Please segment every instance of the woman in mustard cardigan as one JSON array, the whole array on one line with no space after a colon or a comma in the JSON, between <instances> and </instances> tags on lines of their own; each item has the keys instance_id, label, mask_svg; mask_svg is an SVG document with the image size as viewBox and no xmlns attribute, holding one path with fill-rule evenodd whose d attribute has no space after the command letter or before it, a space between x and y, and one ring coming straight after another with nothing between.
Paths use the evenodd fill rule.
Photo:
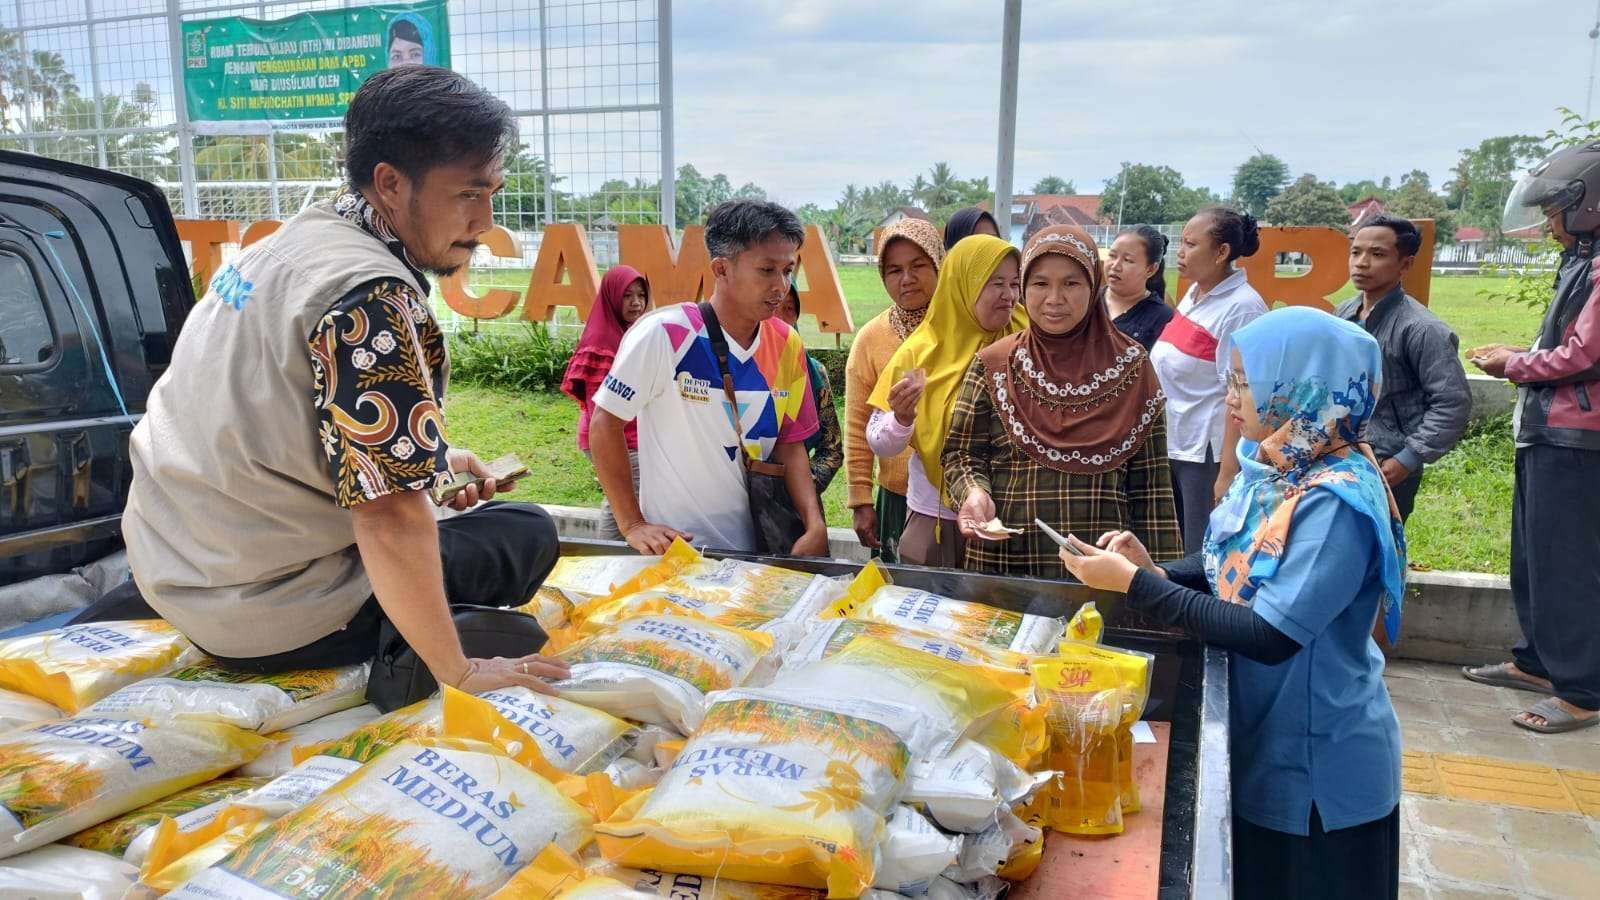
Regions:
<instances>
[{"instance_id":1,"label":"woman in mustard cardigan","mask_svg":"<svg viewBox=\"0 0 1600 900\"><path fill-rule=\"evenodd\" d=\"M890 458L876 458L866 441L866 426L872 410L867 403L892 354L923 319L934 291L945 251L939 231L928 220L907 218L884 228L877 247L881 279L894 304L860 328L852 342L846 368L846 420L844 450L848 487L847 502L853 513L853 525L859 540L887 562L898 562L897 545L907 517L906 495L910 449ZM874 461L877 465L877 492L874 498Z\"/></svg>"}]
</instances>

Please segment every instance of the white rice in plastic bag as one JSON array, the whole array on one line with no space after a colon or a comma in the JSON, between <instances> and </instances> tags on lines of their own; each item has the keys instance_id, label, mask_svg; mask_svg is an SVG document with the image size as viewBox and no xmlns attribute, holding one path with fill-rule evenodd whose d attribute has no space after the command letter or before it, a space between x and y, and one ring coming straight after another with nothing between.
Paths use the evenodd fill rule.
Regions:
<instances>
[{"instance_id":1,"label":"white rice in plastic bag","mask_svg":"<svg viewBox=\"0 0 1600 900\"><path fill-rule=\"evenodd\" d=\"M59 844L51 844L0 861L0 897L34 900L120 900L138 878L138 867L107 854Z\"/></svg>"},{"instance_id":2,"label":"white rice in plastic bag","mask_svg":"<svg viewBox=\"0 0 1600 900\"><path fill-rule=\"evenodd\" d=\"M68 714L77 712L126 684L201 661L205 656L171 625L159 619L86 623L0 640L0 687L44 699Z\"/></svg>"},{"instance_id":3,"label":"white rice in plastic bag","mask_svg":"<svg viewBox=\"0 0 1600 900\"><path fill-rule=\"evenodd\" d=\"M1012 854L1026 844L1043 839L1042 831L1024 822L1008 809L1001 812L995 824L981 833L965 835L957 860L942 873L945 878L961 884L976 884L996 875Z\"/></svg>"},{"instance_id":4,"label":"white rice in plastic bag","mask_svg":"<svg viewBox=\"0 0 1600 900\"><path fill-rule=\"evenodd\" d=\"M29 724L63 718L62 711L50 703L22 693L0 689L0 735Z\"/></svg>"},{"instance_id":5,"label":"white rice in plastic bag","mask_svg":"<svg viewBox=\"0 0 1600 900\"><path fill-rule=\"evenodd\" d=\"M165 676L145 679L122 688L92 705L88 714L135 718L190 718L222 722L252 731L274 732L364 703L369 664L268 674L250 673L229 669L209 660L174 671Z\"/></svg>"},{"instance_id":6,"label":"white rice in plastic bag","mask_svg":"<svg viewBox=\"0 0 1600 900\"><path fill-rule=\"evenodd\" d=\"M477 699L493 706L495 710L534 740L548 762L563 773L584 774L603 769L631 748L637 729L632 725L607 713L561 697L545 695L521 686L509 686L477 694Z\"/></svg>"},{"instance_id":7,"label":"white rice in plastic bag","mask_svg":"<svg viewBox=\"0 0 1600 900\"><path fill-rule=\"evenodd\" d=\"M635 790L652 786L658 782L664 770L651 767L627 757L620 757L606 766L602 771L617 787L626 790Z\"/></svg>"},{"instance_id":8,"label":"white rice in plastic bag","mask_svg":"<svg viewBox=\"0 0 1600 900\"><path fill-rule=\"evenodd\" d=\"M47 844L236 768L264 748L265 742L258 735L218 723L176 720L156 725L134 720L83 716L32 725L0 737L0 857L14 855Z\"/></svg>"},{"instance_id":9,"label":"white rice in plastic bag","mask_svg":"<svg viewBox=\"0 0 1600 900\"><path fill-rule=\"evenodd\" d=\"M1066 620L1004 610L984 604L952 599L921 590L885 584L863 599L851 592L831 606L832 615L883 622L916 631L990 645L1025 654L1045 654L1057 645L1065 632Z\"/></svg>"},{"instance_id":10,"label":"white rice in plastic bag","mask_svg":"<svg viewBox=\"0 0 1600 900\"><path fill-rule=\"evenodd\" d=\"M960 884L943 877L936 879L931 886L927 894L923 895L923 900L998 900L1011 886L1005 881L997 877L990 876L970 884Z\"/></svg>"},{"instance_id":11,"label":"white rice in plastic bag","mask_svg":"<svg viewBox=\"0 0 1600 900\"><path fill-rule=\"evenodd\" d=\"M767 681L775 662L770 655L774 643L772 635L722 626L700 619L681 616L650 616L628 619L611 630L591 636L561 651L557 656L570 664L570 676L553 684L563 697L625 719L669 725L687 734L700 720L706 693Z\"/></svg>"},{"instance_id":12,"label":"white rice in plastic bag","mask_svg":"<svg viewBox=\"0 0 1600 900\"><path fill-rule=\"evenodd\" d=\"M920 805L933 821L946 830L964 833L981 832L993 826L1004 811L1021 802L1054 776L1049 772L1030 774L990 748L971 740L962 740L945 755L918 760L913 766L902 802Z\"/></svg>"},{"instance_id":13,"label":"white rice in plastic bag","mask_svg":"<svg viewBox=\"0 0 1600 900\"><path fill-rule=\"evenodd\" d=\"M249 837L221 861L192 878L168 895L179 900L246 900L282 896L343 900L370 897L416 897L431 900L477 900L496 890L552 843L570 854L592 839L593 817L557 787L491 745L476 741L437 738L399 744L310 803Z\"/></svg>"},{"instance_id":14,"label":"white rice in plastic bag","mask_svg":"<svg viewBox=\"0 0 1600 900\"><path fill-rule=\"evenodd\" d=\"M266 736L275 742L272 747L238 770L238 775L275 777L288 771L294 766L293 755L296 750L338 739L379 718L383 714L373 704L365 704L329 714Z\"/></svg>"},{"instance_id":15,"label":"white rice in plastic bag","mask_svg":"<svg viewBox=\"0 0 1600 900\"><path fill-rule=\"evenodd\" d=\"M202 783L103 822L65 838L61 843L118 857L135 866L141 865L155 836L156 827L164 816L176 818L187 827L197 827L210 819L236 797L264 785L267 779L244 777L225 777Z\"/></svg>"},{"instance_id":16,"label":"white rice in plastic bag","mask_svg":"<svg viewBox=\"0 0 1600 900\"><path fill-rule=\"evenodd\" d=\"M574 596L585 598L606 595L662 560L660 556L614 555L610 556L565 556L558 559L554 567L544 580L543 586L557 589Z\"/></svg>"},{"instance_id":17,"label":"white rice in plastic bag","mask_svg":"<svg viewBox=\"0 0 1600 900\"><path fill-rule=\"evenodd\" d=\"M903 805L896 808L887 823L885 837L878 850L879 860L874 882L875 887L908 895L924 894L938 876L957 860L963 844L961 837L944 834L915 809Z\"/></svg>"}]
</instances>

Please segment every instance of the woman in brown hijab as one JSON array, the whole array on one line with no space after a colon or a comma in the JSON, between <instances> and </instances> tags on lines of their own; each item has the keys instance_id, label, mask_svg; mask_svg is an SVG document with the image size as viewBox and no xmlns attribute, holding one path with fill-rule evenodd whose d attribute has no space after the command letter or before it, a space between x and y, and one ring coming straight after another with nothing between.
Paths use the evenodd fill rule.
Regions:
<instances>
[{"instance_id":1,"label":"woman in brown hijab","mask_svg":"<svg viewBox=\"0 0 1600 900\"><path fill-rule=\"evenodd\" d=\"M1037 577L1068 578L1054 542L1034 524L1036 517L1063 534L1071 532L1092 543L1106 531L1132 530L1159 560L1183 555L1166 453L1164 395L1143 346L1118 332L1098 298L1102 280L1098 248L1085 231L1066 225L1047 228L1034 235L1024 250L1022 287L1030 327L979 352L963 382L942 459L948 495L962 501L958 521L966 542L966 569Z\"/></svg>"}]
</instances>

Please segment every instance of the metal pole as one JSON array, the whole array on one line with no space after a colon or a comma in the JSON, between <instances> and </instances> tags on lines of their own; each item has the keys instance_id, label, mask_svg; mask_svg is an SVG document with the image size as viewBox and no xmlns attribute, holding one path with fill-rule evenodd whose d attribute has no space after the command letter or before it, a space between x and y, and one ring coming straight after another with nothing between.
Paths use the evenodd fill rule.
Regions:
<instances>
[{"instance_id":1,"label":"metal pole","mask_svg":"<svg viewBox=\"0 0 1600 900\"><path fill-rule=\"evenodd\" d=\"M660 216L670 235L676 231L675 148L674 142L673 77L671 20L671 0L658 0L658 90L661 164L660 187Z\"/></svg>"},{"instance_id":2,"label":"metal pole","mask_svg":"<svg viewBox=\"0 0 1600 900\"><path fill-rule=\"evenodd\" d=\"M103 133L96 136L97 164L102 169L108 168L106 148L106 139L104 134L103 103L99 73L99 52L92 0L84 0L84 7L86 34L89 46L91 93L93 100L93 115L95 128Z\"/></svg>"},{"instance_id":3,"label":"metal pole","mask_svg":"<svg viewBox=\"0 0 1600 900\"><path fill-rule=\"evenodd\" d=\"M281 219L280 210L280 198L276 152L276 129L268 131L266 136L267 164L267 173L269 184L269 205L271 217L275 219Z\"/></svg>"},{"instance_id":4,"label":"metal pole","mask_svg":"<svg viewBox=\"0 0 1600 900\"><path fill-rule=\"evenodd\" d=\"M1122 226L1128 183L1129 164L1125 161L1123 164L1120 189L1119 206L1117 221L1117 225L1119 232Z\"/></svg>"},{"instance_id":5,"label":"metal pole","mask_svg":"<svg viewBox=\"0 0 1600 900\"><path fill-rule=\"evenodd\" d=\"M999 120L994 214L1002 238L1009 240L1011 231L1011 204L1014 161L1018 63L1020 36L1021 0L1005 0L1002 42L1002 55Z\"/></svg>"},{"instance_id":6,"label":"metal pole","mask_svg":"<svg viewBox=\"0 0 1600 900\"><path fill-rule=\"evenodd\" d=\"M1585 106L1584 117L1586 121L1590 120L1591 109L1596 69L1596 61L1600 54L1600 0L1597 0L1596 19L1594 26L1590 29L1589 36L1592 42L1591 63Z\"/></svg>"},{"instance_id":7,"label":"metal pole","mask_svg":"<svg viewBox=\"0 0 1600 900\"><path fill-rule=\"evenodd\" d=\"M200 214L196 185L195 155L192 134L186 106L186 93L183 86L185 58L181 25L181 0L166 0L168 25L169 55L172 72L177 135L179 146L179 164L181 189L185 217L198 218Z\"/></svg>"},{"instance_id":8,"label":"metal pole","mask_svg":"<svg viewBox=\"0 0 1600 900\"><path fill-rule=\"evenodd\" d=\"M25 131L35 132L32 113L31 65L27 41L28 31L21 27L26 24L22 0L15 0L15 14L18 27L18 47L24 62L20 69L23 99L22 110ZM37 152L33 137L28 137L27 142L28 152Z\"/></svg>"},{"instance_id":9,"label":"metal pole","mask_svg":"<svg viewBox=\"0 0 1600 900\"><path fill-rule=\"evenodd\" d=\"M544 0L539 1L540 30L539 34L540 46L541 107L543 114L541 119L542 153L545 172L543 185L544 223L548 225L555 220L553 181L554 174L551 158L551 138L550 93L549 89L550 71L548 58L547 21L547 6Z\"/></svg>"}]
</instances>

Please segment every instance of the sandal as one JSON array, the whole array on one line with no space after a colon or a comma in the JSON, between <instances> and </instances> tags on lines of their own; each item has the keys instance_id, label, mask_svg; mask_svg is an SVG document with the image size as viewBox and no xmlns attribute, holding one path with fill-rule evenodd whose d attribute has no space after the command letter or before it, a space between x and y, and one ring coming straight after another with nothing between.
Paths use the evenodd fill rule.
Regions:
<instances>
[{"instance_id":1,"label":"sandal","mask_svg":"<svg viewBox=\"0 0 1600 900\"><path fill-rule=\"evenodd\" d=\"M1476 667L1462 667L1461 672L1466 679L1476 683L1546 694L1550 693L1550 689L1510 674L1515 663L1505 662L1496 664Z\"/></svg>"},{"instance_id":2,"label":"sandal","mask_svg":"<svg viewBox=\"0 0 1600 900\"><path fill-rule=\"evenodd\" d=\"M1593 715L1586 718L1579 718L1571 714L1552 697L1538 701L1512 720L1515 725L1540 733L1550 734L1570 732L1600 724L1600 715ZM1520 716L1524 714L1538 715L1544 719L1544 725L1534 724L1523 720Z\"/></svg>"}]
</instances>

